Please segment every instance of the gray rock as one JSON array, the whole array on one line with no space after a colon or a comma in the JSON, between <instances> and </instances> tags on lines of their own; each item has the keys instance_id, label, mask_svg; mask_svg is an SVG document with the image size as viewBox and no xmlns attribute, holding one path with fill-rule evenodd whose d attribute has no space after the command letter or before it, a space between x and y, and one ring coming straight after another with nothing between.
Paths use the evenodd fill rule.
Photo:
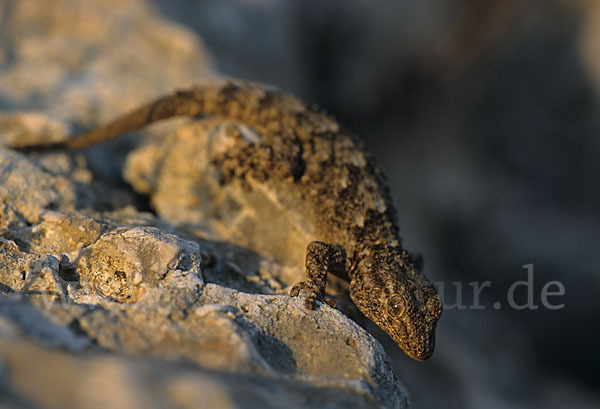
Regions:
<instances>
[{"instance_id":1,"label":"gray rock","mask_svg":"<svg viewBox=\"0 0 600 409\"><path fill-rule=\"evenodd\" d=\"M0 47L0 100L11 107L40 109L54 117L74 120L87 126L103 122L160 94L213 76L209 57L200 39L184 27L164 20L143 0L117 1L57 0L50 7L40 0L9 0L0 5L2 47Z\"/></svg>"},{"instance_id":2,"label":"gray rock","mask_svg":"<svg viewBox=\"0 0 600 409\"><path fill-rule=\"evenodd\" d=\"M40 211L37 218L20 228L12 227L2 232L2 237L20 236L20 245L3 237L0 249L0 283L5 294L0 315L26 334L25 343L10 329L8 338L20 339L12 345L8 340L3 351L13 351L6 356L47 353L40 344L65 347L75 355L100 349L120 355L157 358L159 367L172 360L187 362L195 367L236 374L255 374L264 377L263 388L274 378L300 383L320 396L320 389L339 388L347 394L366 397L384 407L398 407L406 403L406 396L398 386L381 346L368 334L341 313L324 305L316 311L306 311L301 300L285 296L250 294L215 284L205 284L201 275L202 257L197 243L149 226L124 226L104 216L96 216L59 207L56 211ZM39 190L40 197L50 196L56 183L54 177L34 167L26 157L19 160L46 177L47 187ZM10 194L27 187L26 183L18 183L21 187L10 190L6 208L21 196ZM59 368L70 363L74 357L64 354L54 364ZM131 365L127 359L112 358L111 362L118 367ZM3 156L13 157L20 156L3 150ZM17 180L21 175L13 173L9 179ZM330 396L331 403L343 404Z\"/></svg>"},{"instance_id":3,"label":"gray rock","mask_svg":"<svg viewBox=\"0 0 600 409\"><path fill-rule=\"evenodd\" d=\"M72 353L60 353L53 364L68 371L75 355L83 354L83 362L105 361L92 355L100 349L115 355L109 361L121 370L135 364L120 356L158 359L147 365L162 367L172 360L186 363L203 375L206 370L260 376L252 379L264 388L275 379L285 379L288 389L295 383L313 390L313 394L339 407L352 395L375 407L401 407L406 404L406 395L400 388L381 346L369 335L340 312L323 305L316 311L305 310L302 300L287 296L251 294L216 284L205 284L202 275L203 258L198 243L150 226L126 226L105 216L69 209L69 204L52 211L43 211L44 199L32 204L18 202L18 188L13 188L5 205L25 209L27 214L39 213L37 217L19 227L10 226L2 231L0 281L3 294L0 315L6 323L0 332L8 367L12 368L13 357L23 354L46 356L48 347L62 346ZM35 167L28 158L3 150L0 157L15 158L48 183L37 192L43 198L52 194L57 178ZM340 400L329 394L331 388L344 390L344 397ZM7 175L6 180L18 179L19 174ZM61 402L68 402L74 395L66 395ZM10 370L7 377L12 380L16 370ZM20 237L18 243L6 237ZM19 189L28 189L23 182ZM212 257L226 258L218 253ZM26 393L22 397L33 398Z\"/></svg>"},{"instance_id":4,"label":"gray rock","mask_svg":"<svg viewBox=\"0 0 600 409\"><path fill-rule=\"evenodd\" d=\"M124 171L125 178L137 191L149 194L153 205L160 217L196 236L221 238L253 251L265 259L276 262L281 267L276 273L271 269L270 274L275 275L287 285L292 285L303 278L303 266L306 244L313 240L315 227L308 222L312 218L304 216L310 211L304 202L293 199L298 196L289 192L289 183L265 184L247 180L248 186L237 183L221 185L218 171L210 165L210 159L218 150L230 145L237 132L253 133L245 124L227 121L209 120L193 122L181 125L174 134L161 140L155 139L134 150L127 159Z\"/></svg>"},{"instance_id":5,"label":"gray rock","mask_svg":"<svg viewBox=\"0 0 600 409\"><path fill-rule=\"evenodd\" d=\"M24 338L22 330L10 318L18 310L22 315L39 313L28 303L0 296L0 389L2 393L0 403L5 407L45 407L49 408L72 407L101 408L161 408L172 407L195 408L284 408L333 407L331 402L337 402L337 407L356 407L373 408L379 406L368 394L356 395L347 393L347 387L324 382L315 394L314 381L239 372L235 373L193 366L181 360L152 359L138 356L109 354L100 350L86 350L73 354L73 348L66 349L79 338L71 333L69 341L62 343L60 350ZM46 338L60 338L62 328L46 322L55 332L49 331ZM44 317L36 317L36 324L45 324Z\"/></svg>"}]
</instances>

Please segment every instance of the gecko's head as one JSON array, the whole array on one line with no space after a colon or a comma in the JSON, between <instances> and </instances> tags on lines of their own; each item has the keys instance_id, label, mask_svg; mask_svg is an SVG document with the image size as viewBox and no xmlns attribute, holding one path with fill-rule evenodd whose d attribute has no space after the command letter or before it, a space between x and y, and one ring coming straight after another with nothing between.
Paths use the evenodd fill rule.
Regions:
<instances>
[{"instance_id":1,"label":"gecko's head","mask_svg":"<svg viewBox=\"0 0 600 409\"><path fill-rule=\"evenodd\" d=\"M352 292L353 300L364 314L386 332L407 355L416 360L422 361L428 359L433 354L435 343L435 329L442 312L442 302L433 285L422 275L416 271L404 272L398 274L394 274L383 280L372 280L368 279L362 282L362 291Z\"/></svg>"}]
</instances>

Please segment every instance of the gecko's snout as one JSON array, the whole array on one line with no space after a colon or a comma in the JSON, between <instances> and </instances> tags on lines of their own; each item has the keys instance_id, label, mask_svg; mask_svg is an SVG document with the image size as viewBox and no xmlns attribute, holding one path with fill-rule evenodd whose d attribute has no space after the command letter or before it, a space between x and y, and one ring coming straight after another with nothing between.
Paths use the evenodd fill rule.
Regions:
<instances>
[{"instance_id":1,"label":"gecko's snout","mask_svg":"<svg viewBox=\"0 0 600 409\"><path fill-rule=\"evenodd\" d=\"M408 348L403 348L401 347L406 354L413 359L420 361L424 361L430 358L433 354L435 346L435 332L432 332L429 336L427 340L422 340L425 342L419 342L415 343Z\"/></svg>"}]
</instances>

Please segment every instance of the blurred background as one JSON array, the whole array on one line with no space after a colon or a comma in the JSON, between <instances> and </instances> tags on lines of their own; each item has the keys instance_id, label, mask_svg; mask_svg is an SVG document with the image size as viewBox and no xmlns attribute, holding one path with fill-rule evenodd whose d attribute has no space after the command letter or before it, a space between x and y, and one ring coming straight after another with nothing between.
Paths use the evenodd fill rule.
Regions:
<instances>
[{"instance_id":1,"label":"blurred background","mask_svg":"<svg viewBox=\"0 0 600 409\"><path fill-rule=\"evenodd\" d=\"M600 408L600 317L600 247L600 124L598 98L600 82L600 1L463 0L369 0L154 0L154 6L164 15L197 31L223 74L273 84L321 106L364 139L388 177L399 216L405 248L424 256L426 274L434 281L443 283L446 310L440 323L436 355L425 364L408 360L383 334L379 337L394 362L395 370L410 391L414 407L497 408L543 407ZM528 279L524 264L533 264L532 302L540 308L515 310L507 304L508 291L512 283ZM552 305L565 304L563 309L549 310L540 303L543 285L555 279L563 284L566 294L547 298ZM481 309L473 309L473 289L469 282L491 282L480 294ZM527 304L527 289L520 285L514 293L516 303Z\"/></svg>"}]
</instances>

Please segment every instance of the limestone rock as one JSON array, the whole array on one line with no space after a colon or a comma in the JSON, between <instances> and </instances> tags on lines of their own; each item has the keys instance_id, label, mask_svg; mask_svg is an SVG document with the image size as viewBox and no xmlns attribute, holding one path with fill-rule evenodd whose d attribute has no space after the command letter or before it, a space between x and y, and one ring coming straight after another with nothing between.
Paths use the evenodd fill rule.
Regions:
<instances>
[{"instance_id":1,"label":"limestone rock","mask_svg":"<svg viewBox=\"0 0 600 409\"><path fill-rule=\"evenodd\" d=\"M158 95L194 83L212 76L210 59L199 38L183 27L164 20L143 0L111 0L107 1L63 0L53 1L52 8L40 0L7 0L0 5L0 36L3 40L0 50L0 101L5 101L13 107L44 107L43 111L54 117L74 120L88 126L102 122Z\"/></svg>"},{"instance_id":2,"label":"limestone rock","mask_svg":"<svg viewBox=\"0 0 600 409\"><path fill-rule=\"evenodd\" d=\"M127 159L124 171L125 178L137 191L149 194L153 205L160 217L195 235L216 236L254 251L261 256L284 266L283 281L290 285L302 279L306 244L315 239L315 228L309 221L310 210L304 201L295 199L298 195L289 191L291 185L284 182L264 184L247 181L248 186L237 183L221 184L219 172L209 163L216 151L228 145L238 132L254 132L241 123L213 119L182 124L175 133L161 140L155 139L134 150Z\"/></svg>"},{"instance_id":3,"label":"limestone rock","mask_svg":"<svg viewBox=\"0 0 600 409\"><path fill-rule=\"evenodd\" d=\"M338 402L337 407L376 408L377 404L368 394L356 395L347 393L346 388L323 382L318 394L310 381L243 373L233 373L192 366L181 360L150 359L128 355L107 354L99 348L90 347L85 338L46 319L29 303L0 295L0 382L2 407L42 407L51 408L74 407L97 408L163 408L167 407L190 408L298 408L331 406L332 401ZM29 319L44 329L44 334L28 334L25 340L25 330L19 325Z\"/></svg>"},{"instance_id":4,"label":"limestone rock","mask_svg":"<svg viewBox=\"0 0 600 409\"><path fill-rule=\"evenodd\" d=\"M26 204L16 188L11 189L0 216L4 221L12 208L21 208L23 213L33 215L27 223L5 225L0 232L0 297L0 337L2 366L9 369L4 377L15 401L40 398L24 382L28 369L17 357L30 356L53 365L56 371L68 374L61 381L76 382L77 376L71 371L80 371L80 377L106 365L107 375L100 368L91 377L102 383L109 373L171 372L180 366L191 380L242 387L239 395L231 395L217 388L209 399L226 400L259 393L269 396L267 407L277 401L277 393L284 391L291 396L299 396L302 390L311 390L312 399L290 402L290 407L310 407L316 400L338 406L355 399L367 407L404 407L407 399L392 371L381 346L369 335L340 312L323 305L316 311L305 310L303 300L283 295L267 295L238 291L233 280L227 286L205 282L201 271L236 269L235 260L244 262L244 250L233 256L209 245L207 241L194 242L176 234L151 226L151 217L140 217L131 226L96 212L73 209L72 199L50 211L43 209L61 177L51 175L33 165L27 157L2 149L0 161L15 160L17 170L25 168L47 183L38 190L39 199ZM96 398L92 391L80 390L74 395L49 392L58 379L40 374L38 380L52 397L43 404L60 406ZM158 400L182 398L152 387L159 377L141 386L116 390L122 403L138 393L153 394ZM187 388L174 380L162 384L184 393ZM73 185L65 180L65 192L73 192ZM51 351L58 345L67 350L56 354ZM4 175L6 181L15 177L7 170ZM334 390L343 391L343 397L336 397ZM274 390L268 386L274 382L279 386ZM262 282L263 289L274 281ZM244 274L244 269L237 267L237 274ZM134 220L131 214L120 219Z\"/></svg>"}]
</instances>

